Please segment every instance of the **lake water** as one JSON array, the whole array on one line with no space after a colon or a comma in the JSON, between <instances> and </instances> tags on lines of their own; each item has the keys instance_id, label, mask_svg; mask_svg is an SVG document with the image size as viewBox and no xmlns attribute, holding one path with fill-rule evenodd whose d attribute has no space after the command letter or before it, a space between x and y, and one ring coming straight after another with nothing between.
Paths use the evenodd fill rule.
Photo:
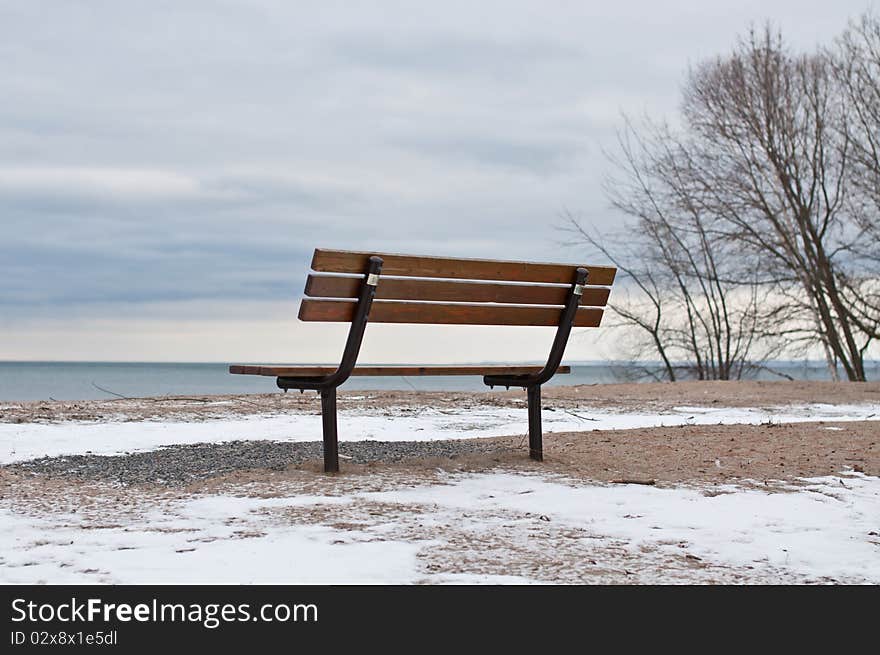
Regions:
<instances>
[{"instance_id":1,"label":"lake water","mask_svg":"<svg viewBox=\"0 0 880 655\"><path fill-rule=\"evenodd\" d=\"M274 379L257 376L230 375L226 363L113 363L91 362L0 362L0 400L72 400L113 398L115 394L130 397L255 393L278 392ZM471 390L486 390L480 377L474 376L450 377L352 377L342 388L350 390L364 389ZM555 376L549 384L585 384L618 382L626 380L631 371L626 364L583 363L572 365L572 374ZM827 369L819 362L782 362L774 364L774 368L797 379L828 380ZM872 362L869 368L869 379L880 379L880 362ZM757 379L782 379L768 372L760 372Z\"/></svg>"}]
</instances>

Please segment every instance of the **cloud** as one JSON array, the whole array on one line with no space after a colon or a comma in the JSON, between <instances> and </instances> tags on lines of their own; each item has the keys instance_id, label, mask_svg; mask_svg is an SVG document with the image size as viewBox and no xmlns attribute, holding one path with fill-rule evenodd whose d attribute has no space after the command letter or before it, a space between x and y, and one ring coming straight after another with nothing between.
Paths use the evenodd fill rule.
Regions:
<instances>
[{"instance_id":1,"label":"cloud","mask_svg":"<svg viewBox=\"0 0 880 655\"><path fill-rule=\"evenodd\" d=\"M155 198L166 198L177 199L200 195L199 181L178 173L154 170L107 168L51 167L47 168L0 168L0 194L6 196L18 194L49 196L107 196L123 198L132 201L149 200Z\"/></svg>"},{"instance_id":2,"label":"cloud","mask_svg":"<svg viewBox=\"0 0 880 655\"><path fill-rule=\"evenodd\" d=\"M831 38L864 3L783 2L767 7L757 0L719 4L621 2L608 6L561 2L508 2L380 3L250 1L121 3L105 0L64 3L33 0L0 4L0 260L0 316L4 321L63 320L72 314L145 320L133 307L174 306L172 322L198 319L203 303L290 302L293 308L314 246L543 260L576 260L578 251L561 248L555 226L563 209L577 212L598 223L614 224L599 185L605 167L600 150L610 143L621 110L664 114L675 110L679 84L690 61L721 52L753 21L774 18L796 43L808 46ZM64 355L62 343L45 358Z\"/></svg>"},{"instance_id":3,"label":"cloud","mask_svg":"<svg viewBox=\"0 0 880 655\"><path fill-rule=\"evenodd\" d=\"M340 37L329 44L327 50L345 66L426 75L441 75L459 78L463 77L492 78L506 77L521 78L525 69L537 69L565 62L579 61L583 54L579 49L549 38L537 39L527 33L498 39L476 33L471 35L453 34L403 34L392 40L377 34Z\"/></svg>"}]
</instances>

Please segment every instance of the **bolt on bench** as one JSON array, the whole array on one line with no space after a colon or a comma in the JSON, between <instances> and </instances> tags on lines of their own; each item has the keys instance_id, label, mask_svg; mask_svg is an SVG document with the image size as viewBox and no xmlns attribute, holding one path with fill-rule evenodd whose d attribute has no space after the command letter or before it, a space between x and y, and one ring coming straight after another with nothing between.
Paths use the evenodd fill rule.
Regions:
<instances>
[{"instance_id":1,"label":"bolt on bench","mask_svg":"<svg viewBox=\"0 0 880 655\"><path fill-rule=\"evenodd\" d=\"M307 282L299 313L299 320L352 323L339 367L308 366L230 365L230 374L276 376L279 389L317 390L321 396L325 472L338 472L336 389L352 375L386 376L449 375L482 375L486 386L519 386L527 390L530 457L542 461L541 386L556 373L570 373L570 368L560 364L572 327L598 327L617 271L611 267L451 258L315 249ZM368 321L380 323L446 324L522 326L558 326L545 366L355 366Z\"/></svg>"}]
</instances>

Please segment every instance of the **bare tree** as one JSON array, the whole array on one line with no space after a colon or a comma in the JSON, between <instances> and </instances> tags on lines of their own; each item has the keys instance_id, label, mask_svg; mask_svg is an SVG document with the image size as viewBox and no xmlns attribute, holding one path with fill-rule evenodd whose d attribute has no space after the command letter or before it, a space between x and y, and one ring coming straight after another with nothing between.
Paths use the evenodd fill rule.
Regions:
<instances>
[{"instance_id":1,"label":"bare tree","mask_svg":"<svg viewBox=\"0 0 880 655\"><path fill-rule=\"evenodd\" d=\"M768 320L770 313L759 300L762 284L755 268L747 279L740 276L732 245L714 226L714 218L707 213L689 185L681 183L687 174L688 153L666 127L645 123L643 135L628 121L619 138L619 155L612 157L616 173L606 181L606 191L614 206L631 218L623 230L615 234L593 233L569 215L568 226L577 239L605 255L618 267L632 289L622 300L615 294L609 307L625 324L639 328L662 362L666 378L673 381L682 377L725 380L738 378L762 364L772 351Z\"/></svg>"},{"instance_id":2,"label":"bare tree","mask_svg":"<svg viewBox=\"0 0 880 655\"><path fill-rule=\"evenodd\" d=\"M863 193L873 210L866 212L859 217L869 223L875 240L880 230L880 18L868 12L852 24L838 40L835 48L830 53L835 73L847 100L850 119L846 126L851 147L851 159L853 166L853 185ZM875 256L880 257L880 252L874 252Z\"/></svg>"},{"instance_id":3,"label":"bare tree","mask_svg":"<svg viewBox=\"0 0 880 655\"><path fill-rule=\"evenodd\" d=\"M770 277L814 325L816 339L824 346L832 373L839 363L850 380L865 380L864 354L876 335L877 318L866 308L855 310L858 289L852 283L864 277L852 270L854 253L866 233L853 214L851 201L851 141L846 128L849 107L842 97L829 59L823 54L794 56L769 28L739 43L732 55L700 66L692 73L685 90L684 116L697 155L689 182L701 189L706 209L719 218L728 237L750 251L765 255ZM800 295L791 294L790 283L799 286Z\"/></svg>"},{"instance_id":4,"label":"bare tree","mask_svg":"<svg viewBox=\"0 0 880 655\"><path fill-rule=\"evenodd\" d=\"M690 71L683 92L680 129L647 121L636 129L629 120L619 139L619 155L611 157L615 172L605 187L612 204L632 220L626 227L627 247L614 251L607 235L598 235L570 221L580 240L606 253L636 285L642 304L611 305L620 319L645 331L674 380L672 360L682 355L699 378L729 379L740 376L749 363L780 352L782 344L790 354L818 345L823 349L832 377L841 367L849 380L865 380L864 356L872 342L880 337L880 167L880 23L867 15L840 39L836 53L792 54L780 36L767 27L739 41L731 54L705 62Z\"/></svg>"},{"instance_id":5,"label":"bare tree","mask_svg":"<svg viewBox=\"0 0 880 655\"><path fill-rule=\"evenodd\" d=\"M863 331L880 339L880 285L878 281L880 277L880 18L869 12L851 24L828 54L848 108L848 119L842 127L846 132L846 140L850 145L851 177L853 193L849 208L861 229L861 238L853 243L850 255L857 264L845 284L851 291L851 317Z\"/></svg>"}]
</instances>

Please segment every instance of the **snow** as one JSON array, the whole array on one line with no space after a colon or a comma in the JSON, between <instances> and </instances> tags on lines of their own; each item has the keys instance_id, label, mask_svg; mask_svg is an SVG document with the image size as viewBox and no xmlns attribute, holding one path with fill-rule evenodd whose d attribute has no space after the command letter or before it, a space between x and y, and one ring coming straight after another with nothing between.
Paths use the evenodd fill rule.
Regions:
<instances>
[{"instance_id":1,"label":"snow","mask_svg":"<svg viewBox=\"0 0 880 655\"><path fill-rule=\"evenodd\" d=\"M122 528L80 529L74 517L54 519L26 517L4 511L0 520L5 528L0 536L0 549L5 555L0 562L0 579L5 583L65 583L208 584L279 584L296 582L302 584L392 584L409 582L415 575L416 544L359 541L337 544L336 530L321 526L278 527L262 536L240 537L235 530L217 519L216 512L206 517L160 517L156 523L135 523ZM227 504L230 498L216 497L214 503Z\"/></svg>"},{"instance_id":2,"label":"snow","mask_svg":"<svg viewBox=\"0 0 880 655\"><path fill-rule=\"evenodd\" d=\"M489 508L535 513L565 524L588 527L589 532L624 541L632 547L648 546L679 553L684 542L688 553L710 562L738 567L759 565L767 570L791 571L808 578L830 577L880 583L880 478L854 474L841 478L829 477L806 480L808 486L794 493L778 493L723 487L720 494L705 495L701 490L637 485L609 486L592 485L576 487L530 476L485 474L465 478L452 486L374 493L372 499L409 504L429 503L445 509L471 511Z\"/></svg>"},{"instance_id":3,"label":"snow","mask_svg":"<svg viewBox=\"0 0 880 655\"><path fill-rule=\"evenodd\" d=\"M41 457L84 453L109 454L156 449L164 445L245 440L313 441L321 439L321 415L291 412L284 414L270 414L214 419L197 422L147 420L137 421L38 423L0 423L0 465ZM563 409L544 409L542 419L545 432L606 430L698 424L757 424L769 422L839 421L880 420L880 404L842 405L813 404L771 408L677 407L666 413L618 413L587 408ZM450 412L426 408L415 414L398 408L340 411L338 420L340 440L422 441L487 437L521 434L526 430L525 409L485 406Z\"/></svg>"},{"instance_id":4,"label":"snow","mask_svg":"<svg viewBox=\"0 0 880 655\"><path fill-rule=\"evenodd\" d=\"M162 499L143 505L136 516L122 516L110 500L94 522L81 514L40 512L0 502L0 583L299 583L303 584L597 582L628 580L643 582L731 581L880 583L880 479L854 473L808 480L784 493L751 488L713 487L710 495L700 488L662 488L633 485L593 485L549 475L501 472L451 475L439 482L378 492L352 492L335 496L291 495L279 498L259 498L224 494ZM311 518L301 510L325 510Z\"/></svg>"},{"instance_id":5,"label":"snow","mask_svg":"<svg viewBox=\"0 0 880 655\"><path fill-rule=\"evenodd\" d=\"M342 584L439 583L471 584L621 582L835 582L880 584L880 479L849 471L836 476L803 480L780 493L751 486L667 487L592 484L552 475L496 472L473 474L437 474L432 483L365 478L335 495L304 495L295 488L277 490L281 497L250 497L247 489L198 495L153 494L126 505L113 496L125 490L107 491L97 509L61 510L59 499L50 499L53 509L0 497L0 583L261 583ZM299 413L213 419L201 422L137 421L0 424L0 464L42 456L90 452L106 454L153 449L163 445L248 439L308 441L321 439L320 415ZM662 413L618 413L587 408L544 410L543 419L546 432L705 424L750 424L777 422L879 420L880 405L813 405L758 409L681 406ZM342 411L339 418L341 439L436 440L519 434L525 431L525 408L484 407L448 411L393 408Z\"/></svg>"}]
</instances>

